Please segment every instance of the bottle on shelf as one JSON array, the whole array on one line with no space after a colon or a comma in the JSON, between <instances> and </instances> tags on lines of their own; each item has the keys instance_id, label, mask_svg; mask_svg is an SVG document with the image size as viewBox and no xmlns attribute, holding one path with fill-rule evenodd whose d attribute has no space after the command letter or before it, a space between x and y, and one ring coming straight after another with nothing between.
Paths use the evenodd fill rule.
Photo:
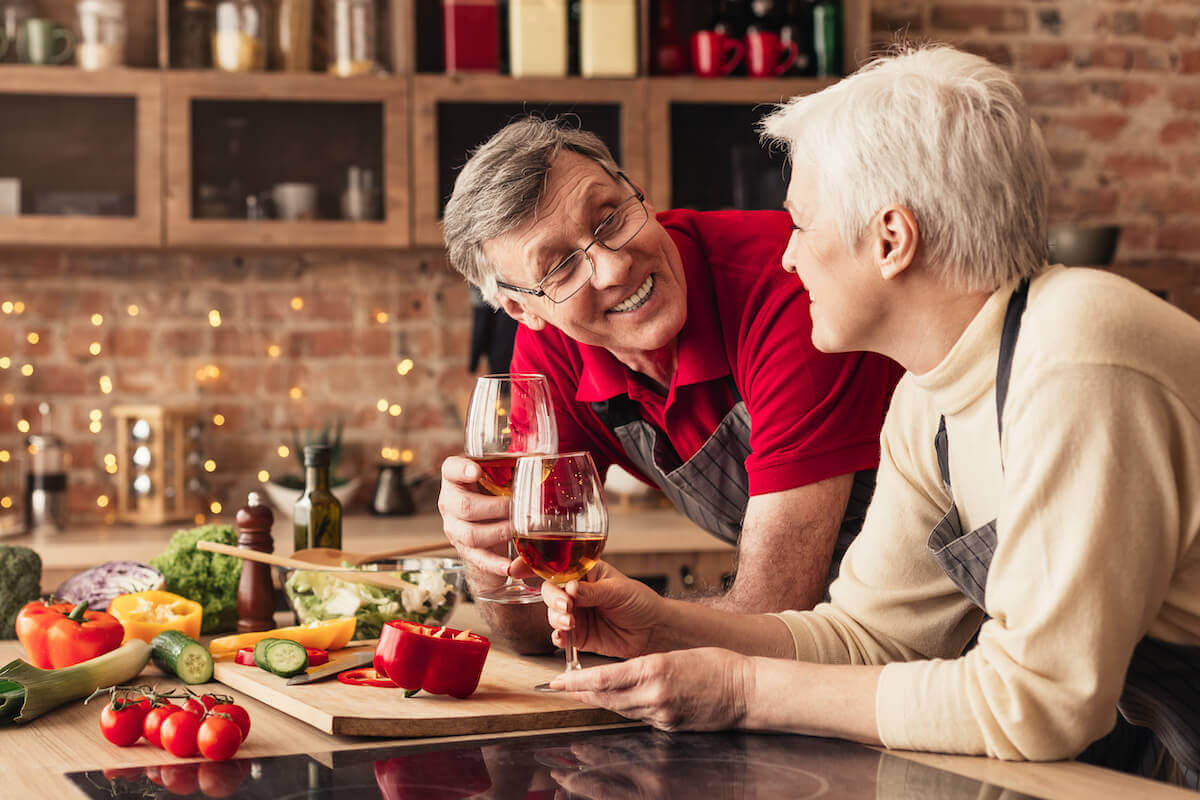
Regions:
<instances>
[{"instance_id":1,"label":"bottle on shelf","mask_svg":"<svg viewBox=\"0 0 1200 800\"><path fill-rule=\"evenodd\" d=\"M499 64L499 5L497 0L443 0L443 21L445 72L450 73L465 71L496 72Z\"/></svg>"},{"instance_id":2,"label":"bottle on shelf","mask_svg":"<svg viewBox=\"0 0 1200 800\"><path fill-rule=\"evenodd\" d=\"M330 47L328 73L343 77L350 77L369 74L377 70L377 20L374 0L329 0L327 31Z\"/></svg>"},{"instance_id":3,"label":"bottle on shelf","mask_svg":"<svg viewBox=\"0 0 1200 800\"><path fill-rule=\"evenodd\" d=\"M293 508L294 544L296 550L312 547L327 547L342 549L342 506L330 490L331 448L325 445L305 445L303 453L305 472L305 490Z\"/></svg>"},{"instance_id":4,"label":"bottle on shelf","mask_svg":"<svg viewBox=\"0 0 1200 800\"><path fill-rule=\"evenodd\" d=\"M237 592L237 633L264 631L274 628L274 589L269 565L247 560L243 564ZM236 512L235 521L239 532L238 547L270 554L274 548L271 530L274 520L271 509L263 503L258 493L250 492L247 505Z\"/></svg>"},{"instance_id":5,"label":"bottle on shelf","mask_svg":"<svg viewBox=\"0 0 1200 800\"><path fill-rule=\"evenodd\" d=\"M815 64L815 75L822 76L842 76L841 30L841 13L840 4L834 0L818 0L813 6L813 20Z\"/></svg>"},{"instance_id":6,"label":"bottle on shelf","mask_svg":"<svg viewBox=\"0 0 1200 800\"><path fill-rule=\"evenodd\" d=\"M213 7L205 0L184 0L178 12L171 15L172 29L170 40L170 59L172 67L184 69L203 69L212 67L212 38L214 23Z\"/></svg>"},{"instance_id":7,"label":"bottle on shelf","mask_svg":"<svg viewBox=\"0 0 1200 800\"><path fill-rule=\"evenodd\" d=\"M212 35L212 60L215 67L221 71L241 72L265 70L267 62L268 36L269 27L268 10L265 4L259 0L220 0L215 9L214 31Z\"/></svg>"},{"instance_id":8,"label":"bottle on shelf","mask_svg":"<svg viewBox=\"0 0 1200 800\"><path fill-rule=\"evenodd\" d=\"M585 77L634 77L637 73L638 50L637 33L637 21L638 9L636 0L580 0L579 46L580 58L580 74Z\"/></svg>"},{"instance_id":9,"label":"bottle on shelf","mask_svg":"<svg viewBox=\"0 0 1200 800\"><path fill-rule=\"evenodd\" d=\"M77 5L79 32L75 48L76 61L83 70L100 70L123 65L125 61L125 48L127 29L125 6L121 0L80 0Z\"/></svg>"},{"instance_id":10,"label":"bottle on shelf","mask_svg":"<svg viewBox=\"0 0 1200 800\"><path fill-rule=\"evenodd\" d=\"M816 56L814 50L813 23L813 0L788 0L780 31L781 41L785 44L793 42L797 45L797 57L786 76L809 77L816 75Z\"/></svg>"},{"instance_id":11,"label":"bottle on shelf","mask_svg":"<svg viewBox=\"0 0 1200 800\"><path fill-rule=\"evenodd\" d=\"M515 77L561 77L567 74L568 61L567 44L568 11L566 0L509 0L509 49L510 73Z\"/></svg>"},{"instance_id":12,"label":"bottle on shelf","mask_svg":"<svg viewBox=\"0 0 1200 800\"><path fill-rule=\"evenodd\" d=\"M651 60L649 71L656 75L677 75L683 72L685 67L684 41L679 29L675 0L657 0L653 7L653 22L651 38Z\"/></svg>"},{"instance_id":13,"label":"bottle on shelf","mask_svg":"<svg viewBox=\"0 0 1200 800\"><path fill-rule=\"evenodd\" d=\"M313 22L313 0L276 0L271 53L272 67L280 71L297 72L308 72L311 68Z\"/></svg>"}]
</instances>

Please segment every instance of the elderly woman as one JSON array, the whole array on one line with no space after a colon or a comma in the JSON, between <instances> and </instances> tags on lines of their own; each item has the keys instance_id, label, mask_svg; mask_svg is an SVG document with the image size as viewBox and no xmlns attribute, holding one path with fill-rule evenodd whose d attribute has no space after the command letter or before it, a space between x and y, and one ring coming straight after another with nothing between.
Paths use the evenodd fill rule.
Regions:
<instances>
[{"instance_id":1,"label":"elderly woman","mask_svg":"<svg viewBox=\"0 0 1200 800\"><path fill-rule=\"evenodd\" d=\"M884 426L878 484L860 536L849 549L827 602L810 611L737 616L657 597L604 564L585 583L542 587L557 640L569 629L580 647L630 660L563 675L555 685L584 699L664 728L755 728L837 736L890 747L1042 760L1074 757L1197 783L1200 692L1200 322L1119 277L1100 271L1046 266L1047 153L1019 91L1007 74L980 58L942 46L879 59L842 83L783 105L762 123L766 136L788 147L793 163L786 204L793 226L783 264L809 289L814 342L821 351L871 350L888 355L906 368Z\"/></svg>"}]
</instances>

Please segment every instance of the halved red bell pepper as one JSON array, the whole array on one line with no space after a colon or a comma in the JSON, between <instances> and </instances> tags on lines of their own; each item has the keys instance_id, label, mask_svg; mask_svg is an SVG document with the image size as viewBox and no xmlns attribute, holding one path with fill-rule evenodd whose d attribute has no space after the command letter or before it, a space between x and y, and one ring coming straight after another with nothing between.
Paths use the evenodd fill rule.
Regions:
<instances>
[{"instance_id":1,"label":"halved red bell pepper","mask_svg":"<svg viewBox=\"0 0 1200 800\"><path fill-rule=\"evenodd\" d=\"M374 667L403 688L412 691L422 689L433 694L445 694L459 698L466 698L477 688L491 642L484 637L465 631L394 620L385 623L375 652Z\"/></svg>"},{"instance_id":2,"label":"halved red bell pepper","mask_svg":"<svg viewBox=\"0 0 1200 800\"><path fill-rule=\"evenodd\" d=\"M86 601L77 604L34 601L25 605L18 614L15 623L17 637L25 648L33 665L43 669L55 669L70 666L104 654L120 646L124 637L124 629L116 617L104 611L88 611Z\"/></svg>"}]
</instances>

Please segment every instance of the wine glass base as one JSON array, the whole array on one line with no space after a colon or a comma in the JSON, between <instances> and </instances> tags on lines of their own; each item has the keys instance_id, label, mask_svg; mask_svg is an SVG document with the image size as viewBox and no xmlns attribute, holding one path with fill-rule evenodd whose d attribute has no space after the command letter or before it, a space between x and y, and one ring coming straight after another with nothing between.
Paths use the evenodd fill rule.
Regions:
<instances>
[{"instance_id":1,"label":"wine glass base","mask_svg":"<svg viewBox=\"0 0 1200 800\"><path fill-rule=\"evenodd\" d=\"M542 603L543 599L539 591L531 589L526 584L505 584L498 589L479 593L474 595L474 599L500 604L521 604Z\"/></svg>"}]
</instances>

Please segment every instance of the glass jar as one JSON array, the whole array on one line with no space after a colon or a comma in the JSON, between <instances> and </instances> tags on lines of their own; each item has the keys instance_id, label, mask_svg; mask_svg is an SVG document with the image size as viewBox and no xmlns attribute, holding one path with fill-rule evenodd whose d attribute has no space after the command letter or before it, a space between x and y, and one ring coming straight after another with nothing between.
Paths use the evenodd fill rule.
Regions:
<instances>
[{"instance_id":1,"label":"glass jar","mask_svg":"<svg viewBox=\"0 0 1200 800\"><path fill-rule=\"evenodd\" d=\"M28 531L33 532L43 531L60 532L66 529L68 520L67 481L64 443L57 435L47 434L30 434L26 442L29 455L25 497L26 525Z\"/></svg>"},{"instance_id":2,"label":"glass jar","mask_svg":"<svg viewBox=\"0 0 1200 800\"><path fill-rule=\"evenodd\" d=\"M177 68L186 69L204 69L212 66L212 37L214 25L214 17L213 8L207 0L185 0L179 14L172 16L175 24L172 34L172 65Z\"/></svg>"},{"instance_id":3,"label":"glass jar","mask_svg":"<svg viewBox=\"0 0 1200 800\"><path fill-rule=\"evenodd\" d=\"M125 45L127 34L124 3L119 0L81 0L77 4L79 35L75 48L77 63L83 70L100 70L122 65L125 61Z\"/></svg>"},{"instance_id":4,"label":"glass jar","mask_svg":"<svg viewBox=\"0 0 1200 800\"><path fill-rule=\"evenodd\" d=\"M32 0L0 0L0 62L19 62L18 53L23 47L17 40L23 35L25 21L38 16Z\"/></svg>"},{"instance_id":5,"label":"glass jar","mask_svg":"<svg viewBox=\"0 0 1200 800\"><path fill-rule=\"evenodd\" d=\"M313 22L313 0L276 0L274 34L272 53L272 66L282 71L305 72L311 69L312 36Z\"/></svg>"},{"instance_id":6,"label":"glass jar","mask_svg":"<svg viewBox=\"0 0 1200 800\"><path fill-rule=\"evenodd\" d=\"M328 7L329 18L327 27L330 45L328 72L343 77L349 77L368 74L376 69L376 40L377 34L376 11L374 0L329 0Z\"/></svg>"},{"instance_id":7,"label":"glass jar","mask_svg":"<svg viewBox=\"0 0 1200 800\"><path fill-rule=\"evenodd\" d=\"M218 69L231 72L242 72L264 70L266 65L269 25L267 6L258 0L221 0L216 4L214 30L212 37L212 64Z\"/></svg>"}]
</instances>

